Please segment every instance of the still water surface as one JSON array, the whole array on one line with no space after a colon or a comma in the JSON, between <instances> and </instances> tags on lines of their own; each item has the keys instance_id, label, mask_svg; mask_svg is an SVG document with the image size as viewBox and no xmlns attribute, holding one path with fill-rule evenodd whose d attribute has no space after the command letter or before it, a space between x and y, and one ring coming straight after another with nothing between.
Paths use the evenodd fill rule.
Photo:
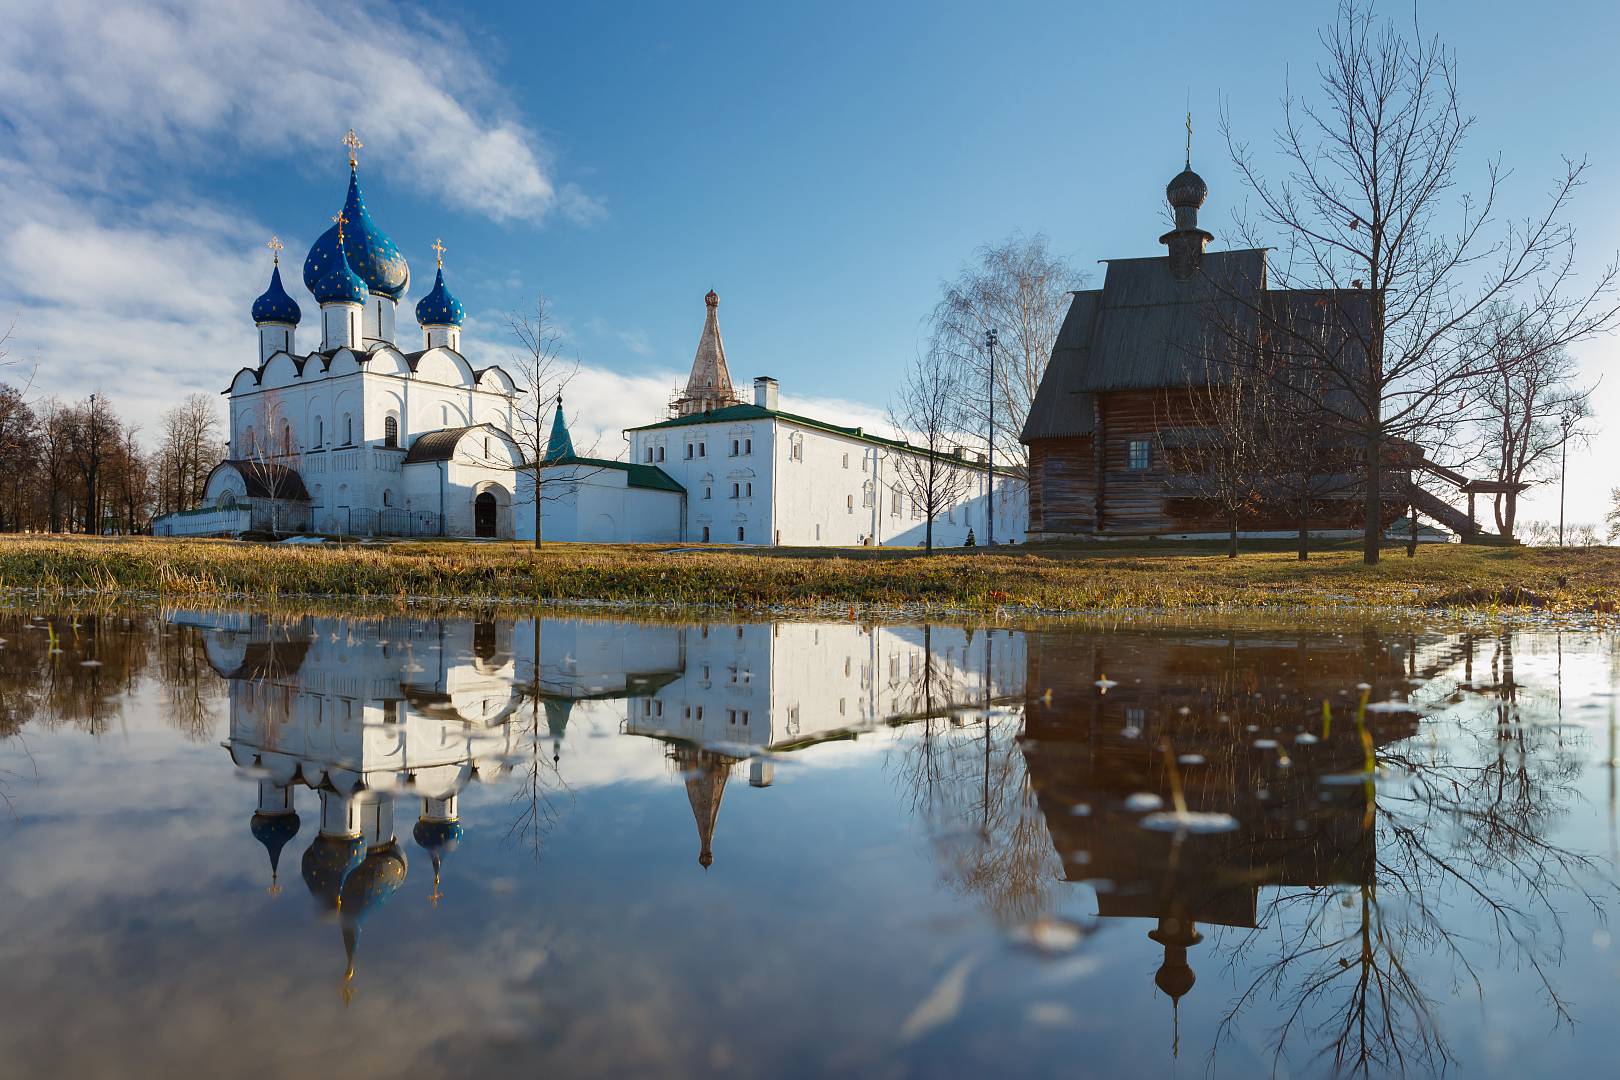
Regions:
<instances>
[{"instance_id":1,"label":"still water surface","mask_svg":"<svg viewBox=\"0 0 1620 1080\"><path fill-rule=\"evenodd\" d=\"M0 1074L11 1076L448 1076L495 1070L556 1075L1023 1076L1613 1075L1620 965L1607 920L1616 908L1615 640L1584 633L1170 628L1023 631L932 625L293 617L180 612L112 616L0 615Z\"/></svg>"}]
</instances>

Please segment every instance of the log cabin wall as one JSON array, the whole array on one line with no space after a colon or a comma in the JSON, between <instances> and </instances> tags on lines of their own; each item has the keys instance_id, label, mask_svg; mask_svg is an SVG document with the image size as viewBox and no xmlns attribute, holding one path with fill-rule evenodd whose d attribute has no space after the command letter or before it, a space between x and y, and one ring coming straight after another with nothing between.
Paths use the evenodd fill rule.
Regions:
<instances>
[{"instance_id":1,"label":"log cabin wall","mask_svg":"<svg viewBox=\"0 0 1620 1080\"><path fill-rule=\"evenodd\" d=\"M1094 531L1093 499L1094 491L1091 437L1037 440L1030 445L1030 521L1029 532L1051 537L1089 535Z\"/></svg>"}]
</instances>

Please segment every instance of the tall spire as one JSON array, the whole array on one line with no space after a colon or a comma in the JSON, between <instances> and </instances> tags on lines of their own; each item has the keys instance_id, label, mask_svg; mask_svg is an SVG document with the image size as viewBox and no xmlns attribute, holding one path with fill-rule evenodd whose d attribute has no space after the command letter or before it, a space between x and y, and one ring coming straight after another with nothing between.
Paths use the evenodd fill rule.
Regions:
<instances>
[{"instance_id":1,"label":"tall spire","mask_svg":"<svg viewBox=\"0 0 1620 1080\"><path fill-rule=\"evenodd\" d=\"M741 403L731 381L722 338L718 324L718 295L711 289L705 297L706 319L685 389L677 398L676 405L680 415L688 415Z\"/></svg>"},{"instance_id":2,"label":"tall spire","mask_svg":"<svg viewBox=\"0 0 1620 1080\"><path fill-rule=\"evenodd\" d=\"M700 841L699 863L705 870L713 863L712 842L725 787L732 766L736 759L699 747L684 745L675 747L671 755L684 772L686 792L694 815Z\"/></svg>"},{"instance_id":3,"label":"tall spire","mask_svg":"<svg viewBox=\"0 0 1620 1080\"><path fill-rule=\"evenodd\" d=\"M560 393L557 397L553 424L545 453L545 461L557 461L574 457L574 451L564 412L562 397Z\"/></svg>"}]
</instances>

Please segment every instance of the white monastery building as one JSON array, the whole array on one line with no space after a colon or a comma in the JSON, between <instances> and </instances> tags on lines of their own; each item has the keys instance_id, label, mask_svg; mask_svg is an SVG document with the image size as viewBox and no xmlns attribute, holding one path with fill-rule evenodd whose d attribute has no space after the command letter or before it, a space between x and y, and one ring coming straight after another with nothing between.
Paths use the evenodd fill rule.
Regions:
<instances>
[{"instance_id":1,"label":"white monastery building","mask_svg":"<svg viewBox=\"0 0 1620 1080\"><path fill-rule=\"evenodd\" d=\"M357 137L348 134L350 177L344 208L306 254L302 281L321 312L315 348L301 353L298 337L303 311L281 282L277 239L269 286L251 307L259 338L256 364L239 369L229 387L228 454L208 479L204 505L156 520L158 535L322 534L534 539L537 474L543 539L565 541L831 546L923 543L926 527L924 504L901 465L926 459L925 452L900 441L779 409L776 379L756 377L750 402L732 384L718 322L718 295L708 293L706 319L687 384L670 402L667 416L628 430L624 460L576 456L559 397L549 441L537 465L520 443L520 415L536 415L523 389L499 366L476 367L460 351L465 309L446 286L440 242L434 286L414 306L420 337L401 343L396 332L397 311L410 285L409 265L368 212L358 181ZM937 460L956 477L956 494L933 518L936 546L986 543L991 502L996 540L1022 542L1028 520L1024 478L997 469L993 495L983 460L962 451Z\"/></svg>"}]
</instances>

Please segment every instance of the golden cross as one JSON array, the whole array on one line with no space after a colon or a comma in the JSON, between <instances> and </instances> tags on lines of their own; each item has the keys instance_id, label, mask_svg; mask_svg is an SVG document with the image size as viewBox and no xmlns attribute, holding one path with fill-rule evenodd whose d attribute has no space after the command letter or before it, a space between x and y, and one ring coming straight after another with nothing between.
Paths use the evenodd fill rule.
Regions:
<instances>
[{"instance_id":1,"label":"golden cross","mask_svg":"<svg viewBox=\"0 0 1620 1080\"><path fill-rule=\"evenodd\" d=\"M1190 148L1193 131L1191 113L1189 110L1186 115L1186 168L1190 170Z\"/></svg>"},{"instance_id":2,"label":"golden cross","mask_svg":"<svg viewBox=\"0 0 1620 1080\"><path fill-rule=\"evenodd\" d=\"M357 166L357 160L356 151L364 146L354 130L351 126L341 143L348 148L348 160L352 170Z\"/></svg>"},{"instance_id":3,"label":"golden cross","mask_svg":"<svg viewBox=\"0 0 1620 1080\"><path fill-rule=\"evenodd\" d=\"M336 223L338 232L338 240L341 247L344 238L343 227L346 222L346 217L342 211L333 216L332 220Z\"/></svg>"},{"instance_id":4,"label":"golden cross","mask_svg":"<svg viewBox=\"0 0 1620 1080\"><path fill-rule=\"evenodd\" d=\"M279 252L284 249L283 243L279 240L279 236L273 235L265 246L273 252L273 262L278 265L279 263Z\"/></svg>"},{"instance_id":5,"label":"golden cross","mask_svg":"<svg viewBox=\"0 0 1620 1080\"><path fill-rule=\"evenodd\" d=\"M442 256L446 248L443 244L441 239L436 238L435 242L431 245L431 249L435 251L437 260L438 267L442 269L443 261Z\"/></svg>"}]
</instances>

